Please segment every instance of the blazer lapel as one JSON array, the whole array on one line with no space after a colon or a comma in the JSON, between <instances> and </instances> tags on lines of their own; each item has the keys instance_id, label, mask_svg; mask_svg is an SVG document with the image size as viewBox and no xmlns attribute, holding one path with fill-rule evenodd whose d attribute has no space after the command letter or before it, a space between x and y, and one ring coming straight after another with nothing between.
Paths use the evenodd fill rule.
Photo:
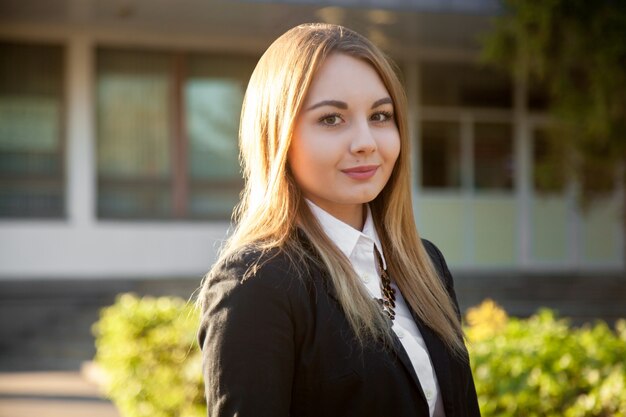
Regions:
<instances>
[{"instance_id":1,"label":"blazer lapel","mask_svg":"<svg viewBox=\"0 0 626 417\"><path fill-rule=\"evenodd\" d=\"M432 333L428 327L422 324L413 310L409 308L412 315L424 339L433 363L443 398L445 412L447 417L453 416L451 402L445 399L450 398L451 388L447 385L444 391L443 383L449 383L449 363L445 348L439 339ZM428 402L418 377L408 355L401 342L394 332L392 332L393 349L396 356L411 378L417 390L425 408L424 411L428 414L429 411ZM320 269L321 281L328 295L340 305L335 289L331 285L327 276L327 271ZM317 257L317 252L312 246L307 236L302 230L298 229L297 231L302 243L313 255Z\"/></svg>"},{"instance_id":2,"label":"blazer lapel","mask_svg":"<svg viewBox=\"0 0 626 417\"><path fill-rule=\"evenodd\" d=\"M393 332L392 336L393 340L393 348L396 355L404 367L406 371L410 374L411 378L419 393L420 397L423 401L426 406L426 410L428 410L428 403L424 392L414 368L407 353L398 337Z\"/></svg>"},{"instance_id":3,"label":"blazer lapel","mask_svg":"<svg viewBox=\"0 0 626 417\"><path fill-rule=\"evenodd\" d=\"M424 340L434 368L443 402L446 417L451 417L455 415L453 396L453 391L450 357L447 348L438 336L418 318L416 314L411 310L414 319Z\"/></svg>"},{"instance_id":4,"label":"blazer lapel","mask_svg":"<svg viewBox=\"0 0 626 417\"><path fill-rule=\"evenodd\" d=\"M392 347L396 357L408 373L418 392L424 406L425 407L424 412L428 414L429 410L428 403L424 392L417 375L408 355L401 342L394 332L392 332ZM324 276L322 280L324 287L331 299L333 299L338 304L340 304L335 291ZM415 320L418 325L419 328L419 321ZM427 345L428 349L431 349L430 345ZM411 314L415 317L411 309ZM446 413L449 408L446 407ZM437 374L439 375L438 371L436 370Z\"/></svg>"}]
</instances>

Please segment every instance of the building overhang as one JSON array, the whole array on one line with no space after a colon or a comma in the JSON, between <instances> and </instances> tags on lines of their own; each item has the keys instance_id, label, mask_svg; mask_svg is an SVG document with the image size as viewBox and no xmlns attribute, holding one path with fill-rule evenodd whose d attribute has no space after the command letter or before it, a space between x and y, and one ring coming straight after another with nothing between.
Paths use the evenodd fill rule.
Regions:
<instances>
[{"instance_id":1,"label":"building overhang","mask_svg":"<svg viewBox=\"0 0 626 417\"><path fill-rule=\"evenodd\" d=\"M365 35L394 55L419 50L455 50L476 51L479 46L479 36L490 27L492 18L500 12L496 0L368 0L364 1L348 0L323 1L303 0L264 1L258 0L233 1L203 0L21 0L0 0L0 26L31 25L62 27L67 29L99 31L118 31L122 33L155 33L161 36L211 38L223 40L236 39L238 45L248 43L253 50L260 53L274 39L286 30L301 23L319 21L345 25Z\"/></svg>"}]
</instances>

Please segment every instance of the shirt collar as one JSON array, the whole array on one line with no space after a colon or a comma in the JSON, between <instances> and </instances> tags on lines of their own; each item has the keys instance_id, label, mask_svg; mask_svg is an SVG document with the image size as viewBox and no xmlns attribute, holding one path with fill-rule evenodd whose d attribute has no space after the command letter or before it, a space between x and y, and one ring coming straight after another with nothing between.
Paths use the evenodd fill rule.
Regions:
<instances>
[{"instance_id":1,"label":"shirt collar","mask_svg":"<svg viewBox=\"0 0 626 417\"><path fill-rule=\"evenodd\" d=\"M360 238L371 240L381 255L383 268L386 269L386 262L384 257L380 240L374 224L369 205L366 205L366 217L362 232L336 218L318 206L308 199L305 199L310 209L324 231L330 239L349 260Z\"/></svg>"}]
</instances>

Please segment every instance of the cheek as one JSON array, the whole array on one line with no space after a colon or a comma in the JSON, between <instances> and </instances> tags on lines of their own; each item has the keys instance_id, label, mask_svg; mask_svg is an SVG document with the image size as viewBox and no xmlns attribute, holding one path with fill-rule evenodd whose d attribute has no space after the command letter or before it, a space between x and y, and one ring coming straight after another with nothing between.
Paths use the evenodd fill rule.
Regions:
<instances>
[{"instance_id":1,"label":"cheek","mask_svg":"<svg viewBox=\"0 0 626 417\"><path fill-rule=\"evenodd\" d=\"M399 134L398 135L397 131L387 140L385 150L385 156L387 160L393 164L398 158L400 153L401 145Z\"/></svg>"},{"instance_id":2,"label":"cheek","mask_svg":"<svg viewBox=\"0 0 626 417\"><path fill-rule=\"evenodd\" d=\"M311 151L302 141L298 139L294 139L288 154L288 161L291 168L295 173L299 174L303 171L309 170L312 165L314 165L312 156Z\"/></svg>"},{"instance_id":3,"label":"cheek","mask_svg":"<svg viewBox=\"0 0 626 417\"><path fill-rule=\"evenodd\" d=\"M319 135L310 135L305 130L302 134L293 138L290 150L288 154L288 158L293 170L302 171L305 169L309 172L314 171L325 171L333 165L333 158L337 152L333 149L332 144Z\"/></svg>"},{"instance_id":4,"label":"cheek","mask_svg":"<svg viewBox=\"0 0 626 417\"><path fill-rule=\"evenodd\" d=\"M297 185L301 188L305 189L309 188L314 184L319 181L320 173L325 171L324 164L319 147L312 142L300 136L295 136L292 141L287 157L291 172Z\"/></svg>"}]
</instances>

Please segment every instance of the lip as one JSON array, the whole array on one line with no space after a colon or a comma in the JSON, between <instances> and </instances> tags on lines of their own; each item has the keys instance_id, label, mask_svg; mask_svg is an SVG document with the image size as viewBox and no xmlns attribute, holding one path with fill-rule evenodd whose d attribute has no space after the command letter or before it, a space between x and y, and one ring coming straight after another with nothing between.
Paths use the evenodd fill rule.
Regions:
<instances>
[{"instance_id":1,"label":"lip","mask_svg":"<svg viewBox=\"0 0 626 417\"><path fill-rule=\"evenodd\" d=\"M365 180L371 178L377 171L380 165L368 165L364 166L359 166L341 170L344 173L351 178L357 180Z\"/></svg>"}]
</instances>

